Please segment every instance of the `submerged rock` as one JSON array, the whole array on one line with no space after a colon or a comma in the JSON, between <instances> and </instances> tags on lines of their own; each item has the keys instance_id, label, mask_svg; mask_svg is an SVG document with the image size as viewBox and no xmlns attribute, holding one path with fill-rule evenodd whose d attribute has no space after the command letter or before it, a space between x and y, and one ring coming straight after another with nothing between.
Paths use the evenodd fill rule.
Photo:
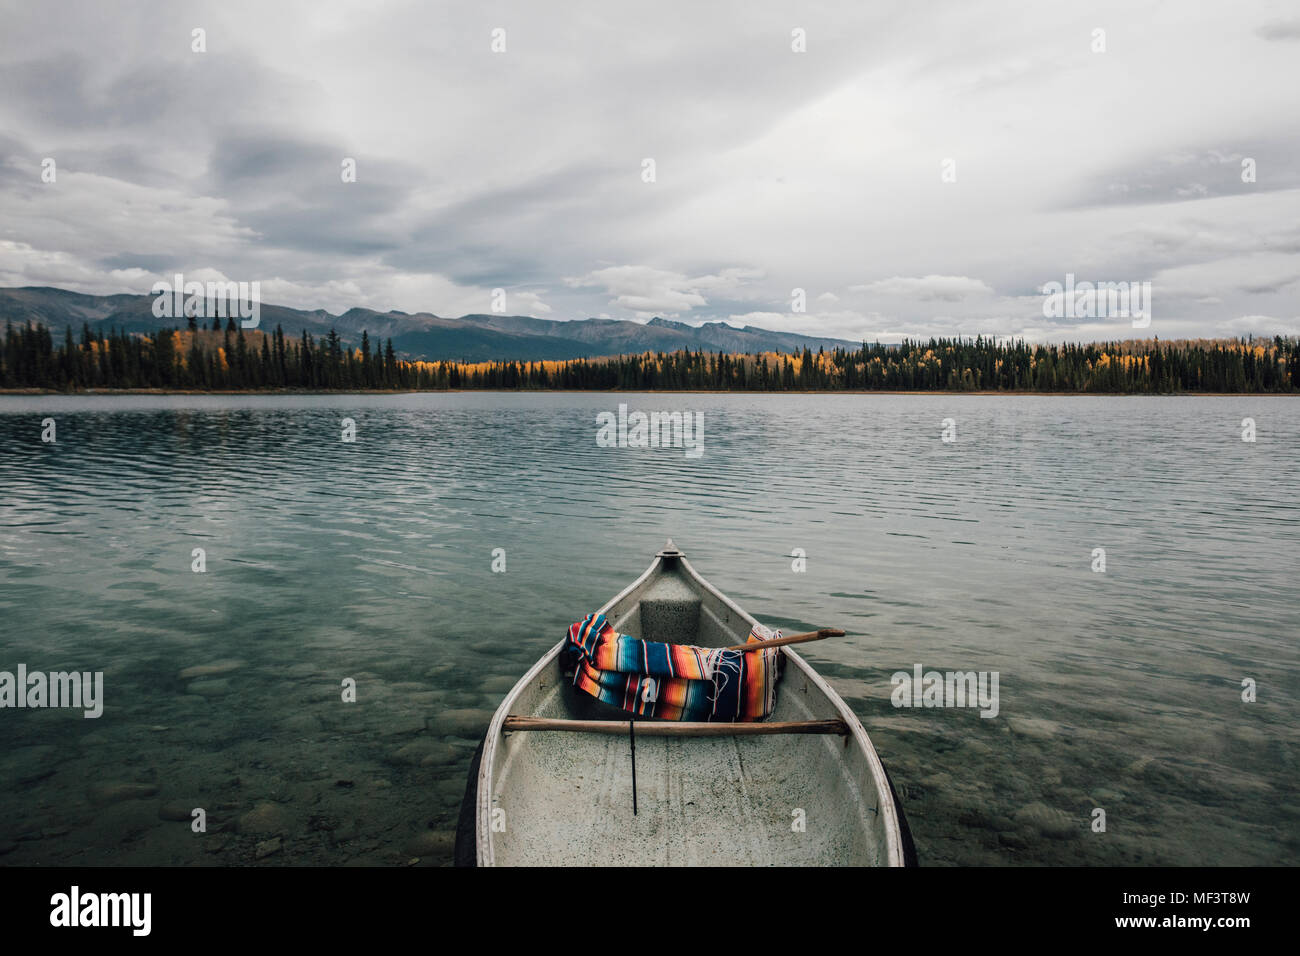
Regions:
<instances>
[{"instance_id":1,"label":"submerged rock","mask_svg":"<svg viewBox=\"0 0 1300 956\"><path fill-rule=\"evenodd\" d=\"M89 789L88 796L92 803L100 806L104 806L123 801L147 798L156 795L158 791L158 786L151 784L129 783L118 782L92 785Z\"/></svg>"},{"instance_id":2,"label":"submerged rock","mask_svg":"<svg viewBox=\"0 0 1300 956\"><path fill-rule=\"evenodd\" d=\"M430 766L441 765L453 763L460 759L461 753L459 749L436 740L418 739L394 751L391 756L392 761L400 764Z\"/></svg>"},{"instance_id":3,"label":"submerged rock","mask_svg":"<svg viewBox=\"0 0 1300 956\"><path fill-rule=\"evenodd\" d=\"M189 802L173 801L161 805L159 811L159 817L164 820L171 821L182 821L189 822L193 820L192 812L194 808Z\"/></svg>"},{"instance_id":4,"label":"submerged rock","mask_svg":"<svg viewBox=\"0 0 1300 956\"><path fill-rule=\"evenodd\" d=\"M261 859L279 853L284 848L280 836L275 838L258 843L255 849L255 859Z\"/></svg>"},{"instance_id":5,"label":"submerged rock","mask_svg":"<svg viewBox=\"0 0 1300 956\"><path fill-rule=\"evenodd\" d=\"M179 679L184 680L203 677L210 677L231 672L246 666L246 662L241 660L229 659L206 664L194 666L181 670L178 675Z\"/></svg>"},{"instance_id":6,"label":"submerged rock","mask_svg":"<svg viewBox=\"0 0 1300 956\"><path fill-rule=\"evenodd\" d=\"M449 710L459 708L479 708L483 695L478 692L466 690L450 690L441 693L440 698L441 705Z\"/></svg>"},{"instance_id":7,"label":"submerged rock","mask_svg":"<svg viewBox=\"0 0 1300 956\"><path fill-rule=\"evenodd\" d=\"M24 785L35 783L52 775L56 770L57 749L49 745L32 745L14 749L4 756L3 762L4 774L13 784Z\"/></svg>"},{"instance_id":8,"label":"submerged rock","mask_svg":"<svg viewBox=\"0 0 1300 956\"><path fill-rule=\"evenodd\" d=\"M429 725L431 731L438 736L449 736L479 739L485 732L492 716L492 712L485 709L474 709L462 708L445 711L430 718Z\"/></svg>"},{"instance_id":9,"label":"submerged rock","mask_svg":"<svg viewBox=\"0 0 1300 956\"><path fill-rule=\"evenodd\" d=\"M516 678L500 676L491 676L484 679L480 685L480 690L485 694L493 695L499 697L511 690L516 682Z\"/></svg>"},{"instance_id":10,"label":"submerged rock","mask_svg":"<svg viewBox=\"0 0 1300 956\"><path fill-rule=\"evenodd\" d=\"M222 696L230 692L230 680L225 678L217 678L213 679L202 679L194 681L187 689L189 693L208 698Z\"/></svg>"},{"instance_id":11,"label":"submerged rock","mask_svg":"<svg viewBox=\"0 0 1300 956\"><path fill-rule=\"evenodd\" d=\"M312 734L319 733L323 728L323 724L319 717L310 713L297 713L283 720L282 727L286 730L294 733L305 734Z\"/></svg>"},{"instance_id":12,"label":"submerged rock","mask_svg":"<svg viewBox=\"0 0 1300 956\"><path fill-rule=\"evenodd\" d=\"M286 828L286 820L284 812L274 803L264 802L259 804L239 819L239 832L255 835L262 835L281 834Z\"/></svg>"},{"instance_id":13,"label":"submerged rock","mask_svg":"<svg viewBox=\"0 0 1300 956\"><path fill-rule=\"evenodd\" d=\"M992 830L996 832L1007 824L1006 818L993 814L986 806L976 805L965 810L958 817L958 822L967 827Z\"/></svg>"},{"instance_id":14,"label":"submerged rock","mask_svg":"<svg viewBox=\"0 0 1300 956\"><path fill-rule=\"evenodd\" d=\"M1013 849L1024 849L1032 844L1027 831L1001 831L997 834L999 843Z\"/></svg>"},{"instance_id":15,"label":"submerged rock","mask_svg":"<svg viewBox=\"0 0 1300 956\"><path fill-rule=\"evenodd\" d=\"M1145 773L1155 760L1150 756L1143 756L1132 762L1125 768L1126 773L1132 776L1138 776Z\"/></svg>"},{"instance_id":16,"label":"submerged rock","mask_svg":"<svg viewBox=\"0 0 1300 956\"><path fill-rule=\"evenodd\" d=\"M421 833L414 837L404 846L403 851L407 856L442 860L450 860L454 854L455 840L455 833L451 831L437 831L429 830Z\"/></svg>"},{"instance_id":17,"label":"submerged rock","mask_svg":"<svg viewBox=\"0 0 1300 956\"><path fill-rule=\"evenodd\" d=\"M426 722L424 718L419 716L403 716L386 720L380 727L379 733L384 736L396 736L407 735L421 732L425 730Z\"/></svg>"},{"instance_id":18,"label":"submerged rock","mask_svg":"<svg viewBox=\"0 0 1300 956\"><path fill-rule=\"evenodd\" d=\"M440 805L449 808L459 808L467 787L468 781L464 775L458 774L436 782L433 786L431 791L437 798Z\"/></svg>"},{"instance_id":19,"label":"submerged rock","mask_svg":"<svg viewBox=\"0 0 1300 956\"><path fill-rule=\"evenodd\" d=\"M1083 821L1074 819L1060 809L1036 802L1023 807L1015 815L1015 821L1024 828L1033 830L1045 837L1052 839L1070 839L1080 834L1084 827Z\"/></svg>"},{"instance_id":20,"label":"submerged rock","mask_svg":"<svg viewBox=\"0 0 1300 956\"><path fill-rule=\"evenodd\" d=\"M1016 734L1029 739L1047 741L1053 740L1061 736L1062 728L1061 724L1051 720L1039 718L1015 717L1009 717L1007 721L1009 728Z\"/></svg>"}]
</instances>

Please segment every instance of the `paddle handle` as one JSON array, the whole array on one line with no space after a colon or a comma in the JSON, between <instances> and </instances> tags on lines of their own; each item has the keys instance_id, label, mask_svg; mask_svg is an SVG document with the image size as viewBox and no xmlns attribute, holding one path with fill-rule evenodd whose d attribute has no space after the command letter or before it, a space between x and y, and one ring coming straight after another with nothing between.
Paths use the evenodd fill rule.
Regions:
<instances>
[{"instance_id":1,"label":"paddle handle","mask_svg":"<svg viewBox=\"0 0 1300 956\"><path fill-rule=\"evenodd\" d=\"M846 635L844 630L833 628L823 628L818 630L771 640L752 642L721 648L724 650L745 652L763 650L774 647L810 642L832 637Z\"/></svg>"}]
</instances>

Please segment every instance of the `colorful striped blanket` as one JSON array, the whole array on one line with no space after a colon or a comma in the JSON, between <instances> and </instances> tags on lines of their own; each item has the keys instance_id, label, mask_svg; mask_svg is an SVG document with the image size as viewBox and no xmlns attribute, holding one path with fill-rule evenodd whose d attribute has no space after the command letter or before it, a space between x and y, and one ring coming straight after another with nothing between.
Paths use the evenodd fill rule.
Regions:
<instances>
[{"instance_id":1,"label":"colorful striped blanket","mask_svg":"<svg viewBox=\"0 0 1300 956\"><path fill-rule=\"evenodd\" d=\"M638 715L685 721L755 721L765 719L774 709L782 653L777 647L752 653L646 641L617 633L603 615L589 615L569 628L565 651L569 662L575 667L574 685L601 701ZM763 641L779 637L781 633L757 624L750 633L748 642Z\"/></svg>"}]
</instances>

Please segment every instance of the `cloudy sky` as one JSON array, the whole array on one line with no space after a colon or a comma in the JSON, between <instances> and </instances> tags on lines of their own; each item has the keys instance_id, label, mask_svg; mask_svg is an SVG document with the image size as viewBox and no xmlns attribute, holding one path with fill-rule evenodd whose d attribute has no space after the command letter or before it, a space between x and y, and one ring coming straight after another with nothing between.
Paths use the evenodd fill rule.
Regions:
<instances>
[{"instance_id":1,"label":"cloudy sky","mask_svg":"<svg viewBox=\"0 0 1300 956\"><path fill-rule=\"evenodd\" d=\"M492 311L492 289L505 289L507 312L564 320L592 316L728 322L861 339L984 333L1056 342L1133 336L1127 318L1045 318L1042 286L1053 281L1151 282L1153 333L1165 337L1300 333L1300 2L932 3L845 2L465 3L396 2L34 3L2 0L0 17L0 286L53 285L86 292L145 292L162 275L261 281L264 302L339 312L353 306L455 315ZM356 182L342 182L344 159L356 159ZM793 289L805 289L807 311L792 311ZM207 52L194 52L194 29L203 29ZM54 159L55 182L42 181L45 160Z\"/></svg>"}]
</instances>

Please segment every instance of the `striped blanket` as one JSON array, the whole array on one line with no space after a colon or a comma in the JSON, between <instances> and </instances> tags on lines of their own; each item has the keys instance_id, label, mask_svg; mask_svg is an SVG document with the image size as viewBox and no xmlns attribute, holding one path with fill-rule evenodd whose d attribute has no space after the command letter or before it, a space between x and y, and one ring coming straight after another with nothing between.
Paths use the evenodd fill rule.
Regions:
<instances>
[{"instance_id":1,"label":"striped blanket","mask_svg":"<svg viewBox=\"0 0 1300 956\"><path fill-rule=\"evenodd\" d=\"M732 651L646 641L617 633L603 615L589 615L569 628L565 650L568 661L575 667L574 685L601 701L638 715L685 721L758 721L768 716L774 708L781 656L779 648L753 652ZM757 624L750 633L748 642L763 641L779 637L781 633Z\"/></svg>"}]
</instances>

